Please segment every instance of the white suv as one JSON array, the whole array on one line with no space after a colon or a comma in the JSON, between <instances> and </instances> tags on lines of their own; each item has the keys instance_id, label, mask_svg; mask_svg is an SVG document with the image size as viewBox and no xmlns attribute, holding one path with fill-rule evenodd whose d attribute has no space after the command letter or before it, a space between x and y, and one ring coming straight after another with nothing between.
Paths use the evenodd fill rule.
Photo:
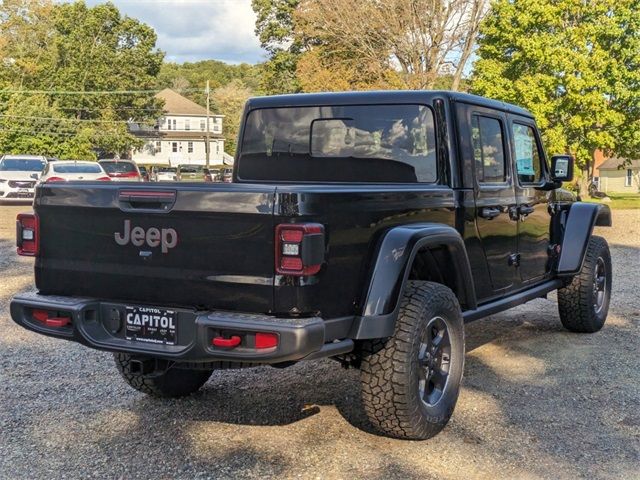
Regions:
<instances>
[{"instance_id":1,"label":"white suv","mask_svg":"<svg viewBox=\"0 0 640 480\"><path fill-rule=\"evenodd\" d=\"M5 155L0 158L0 202L20 201L31 200L34 196L35 185L44 167L47 163L46 157L42 156L26 155Z\"/></svg>"}]
</instances>

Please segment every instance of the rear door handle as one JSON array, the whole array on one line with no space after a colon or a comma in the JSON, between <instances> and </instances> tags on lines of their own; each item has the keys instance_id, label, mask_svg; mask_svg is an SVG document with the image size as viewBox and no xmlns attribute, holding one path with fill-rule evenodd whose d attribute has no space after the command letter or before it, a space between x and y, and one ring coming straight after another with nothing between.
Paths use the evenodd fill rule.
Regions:
<instances>
[{"instance_id":1,"label":"rear door handle","mask_svg":"<svg viewBox=\"0 0 640 480\"><path fill-rule=\"evenodd\" d=\"M480 214L481 217L487 219L492 219L496 217L501 213L500 209L491 207L485 207L481 209Z\"/></svg>"},{"instance_id":2,"label":"rear door handle","mask_svg":"<svg viewBox=\"0 0 640 480\"><path fill-rule=\"evenodd\" d=\"M151 190L141 190L120 190L118 194L118 198L121 210L126 211L161 211L166 212L170 210L175 203L177 192L174 190L165 191Z\"/></svg>"}]
</instances>

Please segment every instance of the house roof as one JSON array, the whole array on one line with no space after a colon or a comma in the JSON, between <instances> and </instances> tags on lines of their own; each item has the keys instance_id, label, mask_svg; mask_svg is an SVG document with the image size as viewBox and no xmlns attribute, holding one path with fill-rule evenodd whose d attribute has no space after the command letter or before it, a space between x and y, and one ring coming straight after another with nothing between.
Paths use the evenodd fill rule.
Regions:
<instances>
[{"instance_id":1,"label":"house roof","mask_svg":"<svg viewBox=\"0 0 640 480\"><path fill-rule=\"evenodd\" d=\"M156 94L156 98L164 100L164 110L167 114L182 115L206 115L206 109L200 105L179 94L171 89L167 88Z\"/></svg>"},{"instance_id":2,"label":"house roof","mask_svg":"<svg viewBox=\"0 0 640 480\"><path fill-rule=\"evenodd\" d=\"M600 170L617 170L623 168L640 169L640 160L632 160L625 164L625 159L615 158L609 158L601 164L598 168Z\"/></svg>"}]
</instances>

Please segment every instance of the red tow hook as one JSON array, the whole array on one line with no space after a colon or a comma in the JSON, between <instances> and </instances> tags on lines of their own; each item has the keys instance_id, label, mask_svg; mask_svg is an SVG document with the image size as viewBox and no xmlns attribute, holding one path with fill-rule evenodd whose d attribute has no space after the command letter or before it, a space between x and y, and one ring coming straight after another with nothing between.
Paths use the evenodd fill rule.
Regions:
<instances>
[{"instance_id":1,"label":"red tow hook","mask_svg":"<svg viewBox=\"0 0 640 480\"><path fill-rule=\"evenodd\" d=\"M71 321L71 319L67 317L55 317L49 318L49 312L43 310L33 310L32 315L34 319L44 324L45 326L57 328L63 327L69 325Z\"/></svg>"},{"instance_id":2,"label":"red tow hook","mask_svg":"<svg viewBox=\"0 0 640 480\"><path fill-rule=\"evenodd\" d=\"M233 348L238 346L241 342L241 337L233 335L229 338L225 338L221 336L213 338L212 343L215 346L225 348Z\"/></svg>"}]
</instances>

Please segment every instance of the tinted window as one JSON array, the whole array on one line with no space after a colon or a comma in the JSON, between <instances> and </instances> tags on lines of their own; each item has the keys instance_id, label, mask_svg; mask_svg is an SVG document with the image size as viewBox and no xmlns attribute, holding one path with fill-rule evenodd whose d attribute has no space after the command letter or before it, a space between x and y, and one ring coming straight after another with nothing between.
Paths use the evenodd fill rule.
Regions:
<instances>
[{"instance_id":1,"label":"tinted window","mask_svg":"<svg viewBox=\"0 0 640 480\"><path fill-rule=\"evenodd\" d=\"M100 162L100 164L104 169L108 173L114 174L115 173L126 173L135 172L136 168L133 163L125 162Z\"/></svg>"},{"instance_id":2,"label":"tinted window","mask_svg":"<svg viewBox=\"0 0 640 480\"><path fill-rule=\"evenodd\" d=\"M429 108L421 105L370 105L358 106L295 107L254 110L247 117L239 162L239 175L242 179L288 181L375 182L435 182L438 178L433 114Z\"/></svg>"},{"instance_id":3,"label":"tinted window","mask_svg":"<svg viewBox=\"0 0 640 480\"><path fill-rule=\"evenodd\" d=\"M95 164L54 164L52 168L54 172L59 173L100 173L103 171L99 165Z\"/></svg>"},{"instance_id":4,"label":"tinted window","mask_svg":"<svg viewBox=\"0 0 640 480\"><path fill-rule=\"evenodd\" d=\"M475 115L472 118L472 141L474 153L476 176L479 183L501 183L506 181L506 173L502 124L498 119Z\"/></svg>"},{"instance_id":5,"label":"tinted window","mask_svg":"<svg viewBox=\"0 0 640 480\"><path fill-rule=\"evenodd\" d=\"M203 172L204 168L204 166L180 166L180 172L183 173L196 173Z\"/></svg>"},{"instance_id":6,"label":"tinted window","mask_svg":"<svg viewBox=\"0 0 640 480\"><path fill-rule=\"evenodd\" d=\"M542 175L541 157L536 140L534 129L529 126L514 123L512 126L515 159L518 178L521 183L536 183L540 182Z\"/></svg>"},{"instance_id":7,"label":"tinted window","mask_svg":"<svg viewBox=\"0 0 640 480\"><path fill-rule=\"evenodd\" d=\"M177 168L162 167L157 171L160 173L173 173L177 172Z\"/></svg>"},{"instance_id":8,"label":"tinted window","mask_svg":"<svg viewBox=\"0 0 640 480\"><path fill-rule=\"evenodd\" d=\"M20 171L41 172L45 166L45 162L40 160L26 159L5 159L0 162L0 171Z\"/></svg>"}]
</instances>

